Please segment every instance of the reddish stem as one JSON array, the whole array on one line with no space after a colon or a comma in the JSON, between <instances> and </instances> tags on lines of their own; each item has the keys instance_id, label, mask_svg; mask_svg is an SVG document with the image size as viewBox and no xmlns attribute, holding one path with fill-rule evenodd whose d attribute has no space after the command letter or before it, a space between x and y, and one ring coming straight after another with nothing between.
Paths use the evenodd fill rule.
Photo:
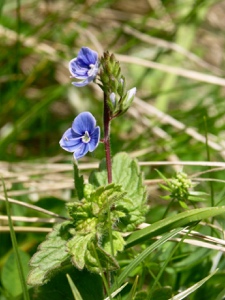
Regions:
<instances>
[{"instance_id":1,"label":"reddish stem","mask_svg":"<svg viewBox=\"0 0 225 300\"><path fill-rule=\"evenodd\" d=\"M112 181L112 170L111 157L110 138L110 127L111 115L110 110L107 103L107 95L108 94L104 93L104 139L105 151L106 163L108 179L108 183L111 183Z\"/></svg>"}]
</instances>

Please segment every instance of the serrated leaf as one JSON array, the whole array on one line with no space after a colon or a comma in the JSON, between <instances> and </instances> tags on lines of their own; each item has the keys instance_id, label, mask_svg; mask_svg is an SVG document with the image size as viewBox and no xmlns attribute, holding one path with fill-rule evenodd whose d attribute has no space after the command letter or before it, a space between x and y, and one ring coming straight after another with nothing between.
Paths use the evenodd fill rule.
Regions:
<instances>
[{"instance_id":1,"label":"serrated leaf","mask_svg":"<svg viewBox=\"0 0 225 300\"><path fill-rule=\"evenodd\" d=\"M139 224L145 220L144 216L148 209L146 202L146 188L143 181L143 177L138 165L137 161L129 157L127 153L119 153L113 157L112 164L112 175L114 183L122 186L122 191L126 192L126 196L122 197L123 198L116 203L117 208L124 213L124 217L119 220L118 227L122 230L128 231L132 230ZM107 174L106 170L105 161L103 160L100 164L99 171L94 171L90 176L89 180L91 184L97 187L107 185Z\"/></svg>"},{"instance_id":2,"label":"serrated leaf","mask_svg":"<svg viewBox=\"0 0 225 300\"><path fill-rule=\"evenodd\" d=\"M74 227L71 222L67 221L60 224L55 225L52 232L47 235L46 240L38 246L38 250L31 259L30 262L31 270L28 276L27 283L32 286L41 285L47 282L50 278L54 270L61 267L61 266L69 257L69 253L67 252L66 245L67 240L71 237L69 229Z\"/></svg>"},{"instance_id":3,"label":"serrated leaf","mask_svg":"<svg viewBox=\"0 0 225 300\"><path fill-rule=\"evenodd\" d=\"M131 234L127 239L126 243L126 247L130 247L141 242L149 239L150 238L169 231L172 229L182 226L185 226L192 223L200 221L207 218L213 217L225 212L225 206L218 207L211 207L195 209L183 212L176 215L170 216L164 219L154 223L146 228L142 229Z\"/></svg>"},{"instance_id":4,"label":"serrated leaf","mask_svg":"<svg viewBox=\"0 0 225 300\"><path fill-rule=\"evenodd\" d=\"M66 245L67 245L68 252L69 252L72 257L72 260L75 266L80 270L81 270L84 268L85 264L85 254L87 250L88 241L89 242L94 238L93 233L90 233L85 236L83 235L79 235L75 236L68 241Z\"/></svg>"},{"instance_id":5,"label":"serrated leaf","mask_svg":"<svg viewBox=\"0 0 225 300\"><path fill-rule=\"evenodd\" d=\"M137 160L130 158L128 154L122 152L114 156L112 162L112 171L113 183L120 184L127 193L128 198L133 200L134 205L138 206L142 204L142 203L146 201L146 189L143 183L143 178L138 165ZM100 165L99 171L95 171L91 174L90 179L90 183L96 186L103 186L107 184L107 175L104 160Z\"/></svg>"},{"instance_id":6,"label":"serrated leaf","mask_svg":"<svg viewBox=\"0 0 225 300\"><path fill-rule=\"evenodd\" d=\"M67 203L67 207L70 215L74 220L74 224L76 231L80 234L87 234L91 232L95 232L98 228L98 233L107 231L109 223L113 223L113 226L121 212L119 210L118 214L116 209L111 210L111 216L112 220L109 222L108 217L108 210L113 206L118 204L116 203L122 199L126 193L121 190L121 185L116 185L113 183L108 185L99 187L90 194L87 199L85 197L80 201L71 202Z\"/></svg>"},{"instance_id":7,"label":"serrated leaf","mask_svg":"<svg viewBox=\"0 0 225 300\"><path fill-rule=\"evenodd\" d=\"M51 278L51 280L44 285L36 287L33 290L34 296L33 294L32 300L36 299L37 300L62 300L62 299L66 300L70 300L74 299L72 293L68 280L66 276L68 274L72 279L78 290L83 300L90 300L103 299L102 278L97 274L91 273L85 269L82 271L78 270L70 263L65 266Z\"/></svg>"},{"instance_id":8,"label":"serrated leaf","mask_svg":"<svg viewBox=\"0 0 225 300\"><path fill-rule=\"evenodd\" d=\"M119 267L118 263L114 257L98 245L91 243L89 243L88 248L85 254L85 260L87 269L92 272L99 273L103 270L112 271L119 269ZM95 248L95 250L93 250L93 245Z\"/></svg>"},{"instance_id":9,"label":"serrated leaf","mask_svg":"<svg viewBox=\"0 0 225 300\"><path fill-rule=\"evenodd\" d=\"M123 251L125 244L125 242L120 232L116 231L112 231L113 248L114 254L115 255L116 255L118 251ZM104 237L103 235L102 245L103 249L107 252L111 254L111 245L109 235L105 235Z\"/></svg>"}]
</instances>

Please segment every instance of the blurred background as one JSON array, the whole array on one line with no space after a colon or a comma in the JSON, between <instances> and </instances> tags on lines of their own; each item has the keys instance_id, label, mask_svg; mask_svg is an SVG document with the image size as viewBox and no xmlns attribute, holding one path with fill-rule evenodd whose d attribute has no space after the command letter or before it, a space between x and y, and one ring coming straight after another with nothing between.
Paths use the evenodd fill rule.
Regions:
<instances>
[{"instance_id":1,"label":"blurred background","mask_svg":"<svg viewBox=\"0 0 225 300\"><path fill-rule=\"evenodd\" d=\"M66 216L65 202L74 197L72 169L72 154L66 152L59 147L59 141L78 113L88 110L95 116L99 125L102 126L102 92L96 84L92 83L82 89L72 86L67 63L76 56L81 47L86 46L98 52L100 57L105 50L115 54L121 65L128 89L136 86L137 94L133 104L127 113L112 122L111 133L112 156L120 151L126 151L132 156L143 162L141 168L145 175L151 209L146 221L151 223L162 218L168 203L161 199L163 192L157 184L161 178L155 170L155 163L163 161L172 165L166 166L161 163L156 167L167 177L173 176L175 171L183 169L175 163L182 160L191 162L183 170L190 176L198 177L198 189L212 195L204 206L225 205L224 171L225 145L225 107L224 103L225 91L225 1L209 0L61 0L0 0L0 177L4 178L8 196L11 201L20 201L18 205L11 205L13 219L19 246L23 254L23 262L27 274L29 258L36 250L39 243L45 239L46 233L50 231L57 215ZM21 287L11 285L15 280L13 269L17 269L14 260L14 266L10 257L12 250L4 198L3 185L0 185L0 217L0 268L1 272L0 293L1 300L1 290L5 294L10 293L15 296L21 294ZM190 248L194 256L193 270L190 271L190 282L202 279L203 274L208 274L209 262L205 263L201 248L195 257L195 248ZM97 149L80 160L79 165L87 180L87 171L97 167L97 163L104 157L104 149L101 143ZM218 286L218 278L206 287L204 297L195 299L216 299L215 294L224 288L224 276ZM183 210L176 202L173 207L172 214ZM219 223L224 229L225 222L222 216ZM46 219L46 213L37 209L46 209L50 216ZM165 279L165 285L170 284L168 279L173 278L169 275ZM201 203L197 203L188 207L201 207ZM206 234L212 233L204 228ZM184 263L185 272L188 264ZM36 208L29 206L35 204Z\"/></svg>"},{"instance_id":2,"label":"blurred background","mask_svg":"<svg viewBox=\"0 0 225 300\"><path fill-rule=\"evenodd\" d=\"M58 142L64 132L71 124L75 116L81 111L90 110L102 125L102 94L96 85L91 84L83 88L72 87L68 66L69 60L75 57L82 46L87 46L101 54L106 50L116 54L126 78L128 88L137 87L137 95L142 101L137 100L127 114L115 120L112 126L112 153L120 151L137 152L133 154L143 160L162 160L174 155L183 160L205 160L207 156L204 142L200 141L207 133L209 141L217 145L210 147L217 160L224 148L224 88L225 84L224 73L224 53L225 1L167 0L106 0L89 0L85 1L73 0L55 1L47 0L1 0L0 7L0 160L11 162L38 159L52 158L56 161L66 154L59 146ZM89 160L101 159L104 151L100 146L93 155L89 155ZM191 127L195 132L187 132L186 127ZM167 115L160 115L160 110Z\"/></svg>"}]
</instances>

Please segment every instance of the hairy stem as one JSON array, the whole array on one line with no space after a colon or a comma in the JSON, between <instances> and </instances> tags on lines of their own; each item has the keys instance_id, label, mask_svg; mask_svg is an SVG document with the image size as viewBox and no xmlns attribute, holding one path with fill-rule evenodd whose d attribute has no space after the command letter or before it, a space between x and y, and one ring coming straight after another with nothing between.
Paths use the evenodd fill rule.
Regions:
<instances>
[{"instance_id":1,"label":"hairy stem","mask_svg":"<svg viewBox=\"0 0 225 300\"><path fill-rule=\"evenodd\" d=\"M112 169L111 158L110 139L110 120L111 122L110 115L110 111L107 102L107 96L105 92L104 94L104 139L105 151L106 163L108 179L108 183L111 183L112 181Z\"/></svg>"}]
</instances>

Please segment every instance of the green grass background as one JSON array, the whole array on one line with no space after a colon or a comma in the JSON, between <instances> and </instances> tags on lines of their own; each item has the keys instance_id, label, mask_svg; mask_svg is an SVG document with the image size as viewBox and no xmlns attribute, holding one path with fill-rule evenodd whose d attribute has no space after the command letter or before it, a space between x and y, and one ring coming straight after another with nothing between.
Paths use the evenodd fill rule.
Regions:
<instances>
[{"instance_id":1,"label":"green grass background","mask_svg":"<svg viewBox=\"0 0 225 300\"><path fill-rule=\"evenodd\" d=\"M225 2L214 0L138 0L99 0L37 0L0 0L0 174L4 179L10 197L37 205L61 215L66 215L63 201L72 195L72 176L71 157L59 147L59 139L78 113L89 110L96 118L102 127L102 92L93 83L83 88L72 87L68 66L69 60L75 57L82 46L90 47L101 55L106 50L115 54L121 63L122 71L126 78L128 88L137 87L137 98L128 113L113 121L111 131L112 155L125 150L140 161L149 162L171 161L171 165L141 166L148 183L150 212L146 220L151 223L161 219L168 203L160 198L164 193L153 181L161 179L155 169L159 169L167 177L173 176L174 172L182 169L173 162L182 161L189 161L190 165L182 168L189 176L200 176L198 189L209 194L208 199L204 204L196 203L193 207L224 205L224 182L225 132L224 103L225 89L224 54ZM197 249L186 246L176 253L177 264L171 263L162 279L160 286L171 286L175 292L181 287L188 287L208 274L216 253L203 248ZM189 299L223 299L225 261L221 258L218 263L221 267L219 275L198 294ZM143 289L148 282L154 279L158 269L158 264L165 259L166 246L162 251L155 255L135 272L141 276L138 288ZM30 255L34 253L39 242L43 241L46 232L38 233L17 233L19 247ZM2 274L11 252L10 234L2 229L8 223L0 218L0 269ZM44 217L44 215L25 207L12 205L12 216ZM104 155L103 145L99 145L95 152L82 159L81 163L98 162ZM223 238L219 233L203 227L203 233ZM205 162L217 162L220 169L212 170ZM176 202L169 213L174 214L182 210ZM5 202L0 202L0 215L6 216ZM224 217L221 216L214 222L223 229ZM33 225L39 228L53 226L38 222ZM184 256L188 262L187 253L190 254L191 263L178 260ZM21 221L14 222L16 226L26 226L27 222ZM69 185L54 189L59 182ZM1 279L0 288L4 292L6 287ZM3 189L0 185L0 191L3 196ZM33 188L36 194L30 194ZM6 296L0 296L4 300Z\"/></svg>"}]
</instances>

